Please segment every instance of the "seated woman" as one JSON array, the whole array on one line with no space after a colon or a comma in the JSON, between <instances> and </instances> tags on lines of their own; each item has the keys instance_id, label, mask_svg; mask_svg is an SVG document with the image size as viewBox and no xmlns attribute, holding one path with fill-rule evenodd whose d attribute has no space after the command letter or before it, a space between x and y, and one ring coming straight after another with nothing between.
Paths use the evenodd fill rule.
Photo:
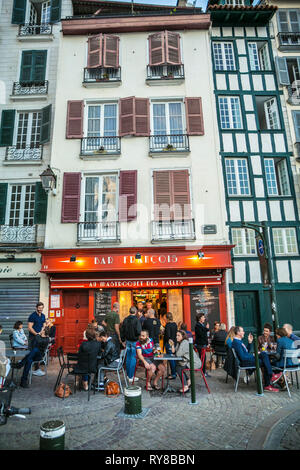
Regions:
<instances>
[{"instance_id":1,"label":"seated woman","mask_svg":"<svg viewBox=\"0 0 300 470\"><path fill-rule=\"evenodd\" d=\"M226 355L226 351L225 342L227 334L226 329L226 325L223 323L221 323L218 331L215 332L211 343L212 348L217 358L216 362L216 366L222 367L222 363L223 359Z\"/></svg>"},{"instance_id":2,"label":"seated woman","mask_svg":"<svg viewBox=\"0 0 300 470\"><path fill-rule=\"evenodd\" d=\"M228 333L225 340L225 345L230 348L232 347L232 342L235 336L234 332L235 328L235 326L232 326L228 332Z\"/></svg>"},{"instance_id":3,"label":"seated woman","mask_svg":"<svg viewBox=\"0 0 300 470\"><path fill-rule=\"evenodd\" d=\"M174 343L170 338L169 343L172 349L172 353L174 353L178 357L182 357L182 360L176 362L176 371L181 381L182 379L182 373L183 369L190 368L189 344L185 330L178 330L176 336L177 344L175 349ZM187 376L186 372L183 372L183 379L184 385L180 392L184 392L184 393L188 391L190 386L190 381ZM201 360L193 349L194 365L194 369L201 369Z\"/></svg>"},{"instance_id":4,"label":"seated woman","mask_svg":"<svg viewBox=\"0 0 300 470\"><path fill-rule=\"evenodd\" d=\"M83 388L86 392L88 389L88 376L87 372L97 374L97 358L101 353L101 343L98 341L96 341L96 333L94 328L88 328L85 333L87 340L81 343L78 353L78 362L74 368L75 374L82 374L82 382ZM89 359L87 360L86 354L89 354Z\"/></svg>"},{"instance_id":5,"label":"seated woman","mask_svg":"<svg viewBox=\"0 0 300 470\"><path fill-rule=\"evenodd\" d=\"M276 360L271 361L272 366L283 368L284 366L284 351L286 350L295 349L294 343L288 336L287 331L283 328L278 328L275 333L277 338L277 344L276 353L274 353L275 359ZM293 363L291 358L287 358L286 361L286 366L288 367L292 367Z\"/></svg>"},{"instance_id":6,"label":"seated woman","mask_svg":"<svg viewBox=\"0 0 300 470\"><path fill-rule=\"evenodd\" d=\"M12 342L12 347L15 349L27 349L28 347L28 341L23 329L23 325L22 321L17 321L14 325L13 337Z\"/></svg>"}]
</instances>

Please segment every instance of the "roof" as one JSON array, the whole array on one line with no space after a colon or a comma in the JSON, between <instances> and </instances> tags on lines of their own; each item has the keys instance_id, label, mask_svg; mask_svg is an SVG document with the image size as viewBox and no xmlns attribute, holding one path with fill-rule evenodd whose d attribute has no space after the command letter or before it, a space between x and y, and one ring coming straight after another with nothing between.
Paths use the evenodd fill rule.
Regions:
<instances>
[{"instance_id":1,"label":"roof","mask_svg":"<svg viewBox=\"0 0 300 470\"><path fill-rule=\"evenodd\" d=\"M269 22L277 9L277 6L267 5L245 6L236 6L228 5L210 4L207 8L207 13L210 13L213 26L266 26Z\"/></svg>"}]
</instances>

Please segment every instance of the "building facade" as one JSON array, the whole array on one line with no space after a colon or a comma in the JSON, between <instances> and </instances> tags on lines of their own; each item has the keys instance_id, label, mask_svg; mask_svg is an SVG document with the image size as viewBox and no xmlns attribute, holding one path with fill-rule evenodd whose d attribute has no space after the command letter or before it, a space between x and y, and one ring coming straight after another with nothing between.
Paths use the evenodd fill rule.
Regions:
<instances>
[{"instance_id":1,"label":"building facade","mask_svg":"<svg viewBox=\"0 0 300 470\"><path fill-rule=\"evenodd\" d=\"M262 280L254 229L242 227L244 223L254 225L257 229L262 222L266 222L274 271L279 323L290 322L298 330L300 326L299 306L300 302L299 219L293 173L295 165L292 142L290 138L285 98L278 81L272 47L273 36L272 19L278 8L270 2L254 6L252 0L210 0L207 11L211 14L212 28L211 42L213 62L214 82L226 200L227 221L230 231L230 241L235 247L232 254L233 268L229 285L232 310L232 323L244 325L246 331L260 331L265 321L272 321L269 283Z\"/></svg>"}]
</instances>

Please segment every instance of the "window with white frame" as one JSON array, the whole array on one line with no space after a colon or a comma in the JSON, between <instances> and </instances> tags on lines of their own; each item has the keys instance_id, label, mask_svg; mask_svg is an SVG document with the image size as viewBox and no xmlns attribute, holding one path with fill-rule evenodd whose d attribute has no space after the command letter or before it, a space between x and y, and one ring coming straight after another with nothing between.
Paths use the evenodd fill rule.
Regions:
<instances>
[{"instance_id":1,"label":"window with white frame","mask_svg":"<svg viewBox=\"0 0 300 470\"><path fill-rule=\"evenodd\" d=\"M12 227L25 226L32 226L34 222L35 189L35 184L12 184L8 186L8 201L6 215L6 224Z\"/></svg>"},{"instance_id":2,"label":"window with white frame","mask_svg":"<svg viewBox=\"0 0 300 470\"><path fill-rule=\"evenodd\" d=\"M225 0L225 4L227 5L236 6L244 6L244 0Z\"/></svg>"},{"instance_id":3,"label":"window with white frame","mask_svg":"<svg viewBox=\"0 0 300 470\"><path fill-rule=\"evenodd\" d=\"M259 123L260 130L277 130L281 128L278 106L276 97L256 96L256 106Z\"/></svg>"},{"instance_id":4,"label":"window with white frame","mask_svg":"<svg viewBox=\"0 0 300 470\"><path fill-rule=\"evenodd\" d=\"M278 9L278 20L279 32L291 32L300 33L300 9L292 10L293 9L287 10L280 9L279 11Z\"/></svg>"},{"instance_id":5,"label":"window with white frame","mask_svg":"<svg viewBox=\"0 0 300 470\"><path fill-rule=\"evenodd\" d=\"M21 112L17 114L17 121L16 132L14 138L14 144L17 149L34 148L39 147L40 143L41 120L42 114L41 112Z\"/></svg>"},{"instance_id":6,"label":"window with white frame","mask_svg":"<svg viewBox=\"0 0 300 470\"><path fill-rule=\"evenodd\" d=\"M296 230L293 226L288 228L272 228L274 247L274 251L275 255L289 255L298 254Z\"/></svg>"},{"instance_id":7,"label":"window with white frame","mask_svg":"<svg viewBox=\"0 0 300 470\"><path fill-rule=\"evenodd\" d=\"M271 158L265 158L264 161L266 179L268 194L270 196L275 196L282 195L280 196L290 195L290 188L286 162L285 159Z\"/></svg>"},{"instance_id":8,"label":"window with white frame","mask_svg":"<svg viewBox=\"0 0 300 470\"><path fill-rule=\"evenodd\" d=\"M242 120L241 110L240 103L240 98L233 96L219 96L219 106L221 126L222 129L243 129Z\"/></svg>"},{"instance_id":9,"label":"window with white frame","mask_svg":"<svg viewBox=\"0 0 300 470\"><path fill-rule=\"evenodd\" d=\"M213 42L213 52L215 68L216 71L225 70L229 71L231 70L235 70L236 68L235 64L233 44L230 42Z\"/></svg>"},{"instance_id":10,"label":"window with white frame","mask_svg":"<svg viewBox=\"0 0 300 470\"><path fill-rule=\"evenodd\" d=\"M51 0L43 1L42 2L33 0L29 2L29 7L27 11L27 19L28 19L27 23L31 25L42 25L49 24L51 19Z\"/></svg>"},{"instance_id":11,"label":"window with white frame","mask_svg":"<svg viewBox=\"0 0 300 470\"><path fill-rule=\"evenodd\" d=\"M249 229L236 228L232 228L231 233L232 231L232 243L236 246L233 250L233 254L239 256L256 255L256 244L255 233L253 230Z\"/></svg>"},{"instance_id":12,"label":"window with white frame","mask_svg":"<svg viewBox=\"0 0 300 470\"><path fill-rule=\"evenodd\" d=\"M151 135L152 133L154 141L153 143L155 148L160 147L162 148L168 145L176 147L182 145L183 141L184 127L183 103L179 100L174 102L151 102L151 124L152 130Z\"/></svg>"},{"instance_id":13,"label":"window with white frame","mask_svg":"<svg viewBox=\"0 0 300 470\"><path fill-rule=\"evenodd\" d=\"M227 189L228 195L233 196L245 196L250 195L250 187L248 169L247 159L233 158L226 158L225 161L226 178L227 184Z\"/></svg>"},{"instance_id":14,"label":"window with white frame","mask_svg":"<svg viewBox=\"0 0 300 470\"><path fill-rule=\"evenodd\" d=\"M84 222L89 222L96 223L100 222L104 224L111 222L116 222L118 209L117 204L117 198L118 174L102 174L100 175L91 175L85 177L84 186L84 203L83 201L84 209Z\"/></svg>"},{"instance_id":15,"label":"window with white frame","mask_svg":"<svg viewBox=\"0 0 300 470\"><path fill-rule=\"evenodd\" d=\"M250 69L253 71L267 71L271 70L271 66L268 48L268 43L263 41L257 42L248 42L249 59L250 63Z\"/></svg>"},{"instance_id":16,"label":"window with white frame","mask_svg":"<svg viewBox=\"0 0 300 470\"><path fill-rule=\"evenodd\" d=\"M86 150L92 150L101 148L106 149L112 149L116 146L117 140L116 138L118 130L118 121L117 116L118 114L117 103L92 103L87 105L86 124L85 134L86 140Z\"/></svg>"}]
</instances>

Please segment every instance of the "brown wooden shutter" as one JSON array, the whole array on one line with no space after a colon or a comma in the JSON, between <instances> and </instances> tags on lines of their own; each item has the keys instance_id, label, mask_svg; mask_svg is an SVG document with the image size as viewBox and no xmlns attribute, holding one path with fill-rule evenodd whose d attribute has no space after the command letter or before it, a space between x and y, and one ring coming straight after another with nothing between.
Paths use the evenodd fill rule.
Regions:
<instances>
[{"instance_id":1,"label":"brown wooden shutter","mask_svg":"<svg viewBox=\"0 0 300 470\"><path fill-rule=\"evenodd\" d=\"M136 208L137 200L137 170L130 170L126 171L120 171L119 192L119 221L122 222L128 221L135 220L137 216L137 206Z\"/></svg>"},{"instance_id":2,"label":"brown wooden shutter","mask_svg":"<svg viewBox=\"0 0 300 470\"><path fill-rule=\"evenodd\" d=\"M104 35L103 57L103 66L107 68L118 68L119 66L119 37L111 35Z\"/></svg>"},{"instance_id":3,"label":"brown wooden shutter","mask_svg":"<svg viewBox=\"0 0 300 470\"><path fill-rule=\"evenodd\" d=\"M68 101L67 115L66 138L70 139L73 138L83 138L83 119L84 101Z\"/></svg>"},{"instance_id":4,"label":"brown wooden shutter","mask_svg":"<svg viewBox=\"0 0 300 470\"><path fill-rule=\"evenodd\" d=\"M168 64L177 65L181 64L180 43L180 36L178 33L174 33L169 31L165 31L166 53L166 61Z\"/></svg>"},{"instance_id":5,"label":"brown wooden shutter","mask_svg":"<svg viewBox=\"0 0 300 470\"><path fill-rule=\"evenodd\" d=\"M149 65L152 66L164 64L166 59L165 58L165 36L164 32L161 32L150 35L148 38L149 44Z\"/></svg>"},{"instance_id":6,"label":"brown wooden shutter","mask_svg":"<svg viewBox=\"0 0 300 470\"><path fill-rule=\"evenodd\" d=\"M131 135L135 134L135 97L130 97L128 98L124 98L120 99L119 114L119 132L120 136Z\"/></svg>"},{"instance_id":7,"label":"brown wooden shutter","mask_svg":"<svg viewBox=\"0 0 300 470\"><path fill-rule=\"evenodd\" d=\"M154 217L156 221L161 220L171 220L171 215L170 210L172 203L172 184L171 171L155 171L153 174L154 205Z\"/></svg>"},{"instance_id":8,"label":"brown wooden shutter","mask_svg":"<svg viewBox=\"0 0 300 470\"><path fill-rule=\"evenodd\" d=\"M102 66L102 52L103 36L104 35L101 34L94 36L88 38L88 60L87 67L90 68L94 68Z\"/></svg>"},{"instance_id":9,"label":"brown wooden shutter","mask_svg":"<svg viewBox=\"0 0 300 470\"><path fill-rule=\"evenodd\" d=\"M191 220L191 203L190 198L189 175L189 170L176 170L171 172L172 174L172 200L173 206L171 212L174 220Z\"/></svg>"},{"instance_id":10,"label":"brown wooden shutter","mask_svg":"<svg viewBox=\"0 0 300 470\"><path fill-rule=\"evenodd\" d=\"M150 102L148 98L135 98L135 136L150 136Z\"/></svg>"},{"instance_id":11,"label":"brown wooden shutter","mask_svg":"<svg viewBox=\"0 0 300 470\"><path fill-rule=\"evenodd\" d=\"M62 208L61 223L75 223L79 222L80 210L80 199L81 177L81 173L64 173L63 184L63 191Z\"/></svg>"},{"instance_id":12,"label":"brown wooden shutter","mask_svg":"<svg viewBox=\"0 0 300 470\"><path fill-rule=\"evenodd\" d=\"M186 98L185 102L186 108L187 135L204 135L204 127L202 107L202 102L201 98Z\"/></svg>"}]
</instances>

